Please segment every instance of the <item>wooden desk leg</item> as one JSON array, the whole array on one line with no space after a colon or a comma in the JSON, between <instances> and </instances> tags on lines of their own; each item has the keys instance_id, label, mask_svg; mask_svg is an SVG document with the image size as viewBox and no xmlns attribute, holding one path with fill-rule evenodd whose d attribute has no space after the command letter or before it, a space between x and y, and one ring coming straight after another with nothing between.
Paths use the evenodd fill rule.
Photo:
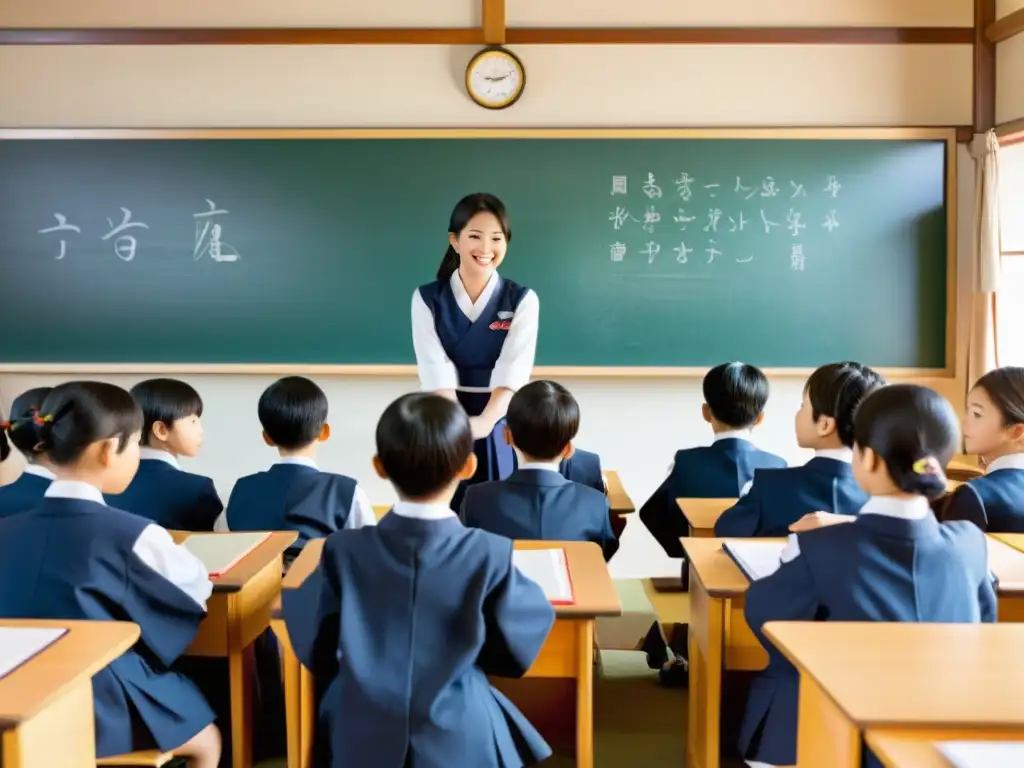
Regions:
<instances>
[{"instance_id":1,"label":"wooden desk leg","mask_svg":"<svg viewBox=\"0 0 1024 768\"><path fill-rule=\"evenodd\" d=\"M577 655L576 692L576 768L594 768L593 702L594 629L595 625L594 619L577 621L578 645Z\"/></svg>"},{"instance_id":2,"label":"wooden desk leg","mask_svg":"<svg viewBox=\"0 0 1024 768\"><path fill-rule=\"evenodd\" d=\"M300 768L300 703L301 667L292 649L286 627L282 620L274 619L271 625L281 650L282 672L285 699L286 719L287 764L288 768Z\"/></svg>"},{"instance_id":3,"label":"wooden desk leg","mask_svg":"<svg viewBox=\"0 0 1024 768\"><path fill-rule=\"evenodd\" d=\"M692 768L720 768L720 738L724 649L725 600L710 597L691 566L690 577L690 620L688 637L689 659L689 691L687 735L687 767Z\"/></svg>"},{"instance_id":4,"label":"wooden desk leg","mask_svg":"<svg viewBox=\"0 0 1024 768\"><path fill-rule=\"evenodd\" d=\"M232 768L252 768L252 685L251 676L255 674L254 651L253 644L243 648L242 627L242 609L240 595L231 595L228 599L228 656L231 722L230 733L232 752Z\"/></svg>"},{"instance_id":5,"label":"wooden desk leg","mask_svg":"<svg viewBox=\"0 0 1024 768\"><path fill-rule=\"evenodd\" d=\"M94 715L91 680L87 678L34 717L16 728L3 731L0 735L0 765L4 768L33 768L40 766L67 768L96 768Z\"/></svg>"},{"instance_id":6,"label":"wooden desk leg","mask_svg":"<svg viewBox=\"0 0 1024 768\"><path fill-rule=\"evenodd\" d=\"M1011 623L1024 622L1024 596L1015 595L998 595L998 621L1001 623Z\"/></svg>"},{"instance_id":7,"label":"wooden desk leg","mask_svg":"<svg viewBox=\"0 0 1024 768\"><path fill-rule=\"evenodd\" d=\"M299 665L299 675L300 679L299 692L299 742L298 746L300 758L298 768L313 768L313 753L314 733L316 718L314 688L313 678L307 669Z\"/></svg>"},{"instance_id":8,"label":"wooden desk leg","mask_svg":"<svg viewBox=\"0 0 1024 768\"><path fill-rule=\"evenodd\" d=\"M800 681L798 727L797 768L820 768L825 765L834 768L859 768L861 764L861 741L859 731L845 716L810 676L801 674Z\"/></svg>"}]
</instances>

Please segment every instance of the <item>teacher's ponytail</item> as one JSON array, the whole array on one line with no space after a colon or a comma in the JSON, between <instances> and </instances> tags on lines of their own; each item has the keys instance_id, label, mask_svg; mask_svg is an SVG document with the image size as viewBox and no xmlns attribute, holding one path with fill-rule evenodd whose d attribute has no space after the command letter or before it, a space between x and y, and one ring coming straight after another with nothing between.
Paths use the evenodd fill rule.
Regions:
<instances>
[{"instance_id":1,"label":"teacher's ponytail","mask_svg":"<svg viewBox=\"0 0 1024 768\"><path fill-rule=\"evenodd\" d=\"M511 241L512 233L505 206L500 199L489 193L478 192L466 196L457 203L450 217L448 229L449 237L453 235L457 238L476 214L484 212L491 213L497 218L507 242ZM437 272L437 280L446 282L458 270L460 263L460 256L450 243Z\"/></svg>"}]
</instances>

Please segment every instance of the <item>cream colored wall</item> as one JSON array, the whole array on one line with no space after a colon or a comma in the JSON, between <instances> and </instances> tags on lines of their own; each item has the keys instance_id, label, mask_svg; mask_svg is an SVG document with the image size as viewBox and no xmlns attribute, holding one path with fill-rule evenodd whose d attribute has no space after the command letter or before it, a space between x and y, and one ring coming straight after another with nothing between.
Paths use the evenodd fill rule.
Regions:
<instances>
[{"instance_id":1,"label":"cream colored wall","mask_svg":"<svg viewBox=\"0 0 1024 768\"><path fill-rule=\"evenodd\" d=\"M1020 9L1024 8L1024 0L996 0L996 18L999 19L1004 17Z\"/></svg>"},{"instance_id":2,"label":"cream colored wall","mask_svg":"<svg viewBox=\"0 0 1024 768\"><path fill-rule=\"evenodd\" d=\"M0 125L39 127L106 126L534 126L963 125L971 121L971 50L969 46L530 46L519 49L529 73L528 91L507 113L488 113L472 105L462 91L461 72L472 50L443 47L0 47ZM865 0L826 4L815 0L741 0L683 4L672 0L565 2L507 0L510 23L522 25L609 24L646 23L906 24L962 25L971 23L971 0ZM584 421L579 443L600 452L607 466L621 471L629 492L640 502L659 480L674 449L707 438L699 413L699 380L568 380L583 406ZM377 2L374 11L356 11L327 0L294 0L286 5L243 1L158 3L10 0L0 5L0 25L157 24L467 24L474 23L476 2ZM211 474L225 495L236 477L263 467L272 458L260 441L254 405L268 379L257 376L189 377L207 401L205 451L193 468ZM322 453L325 466L357 475L377 503L391 500L391 491L369 472L374 420L389 400L416 385L413 380L328 379L321 381L331 399L334 437ZM803 457L792 441L791 416L798 403L802 382L778 378L758 442L798 462ZM961 235L968 232L972 177L969 157L959 150ZM20 374L0 377L0 401L5 407L18 391L50 379ZM428 253L422 274L405 276L410 288L431 274L438 254Z\"/></svg>"},{"instance_id":3,"label":"cream colored wall","mask_svg":"<svg viewBox=\"0 0 1024 768\"><path fill-rule=\"evenodd\" d=\"M1024 118L1024 34L1019 34L999 44L996 50L996 122L1001 123Z\"/></svg>"}]
</instances>

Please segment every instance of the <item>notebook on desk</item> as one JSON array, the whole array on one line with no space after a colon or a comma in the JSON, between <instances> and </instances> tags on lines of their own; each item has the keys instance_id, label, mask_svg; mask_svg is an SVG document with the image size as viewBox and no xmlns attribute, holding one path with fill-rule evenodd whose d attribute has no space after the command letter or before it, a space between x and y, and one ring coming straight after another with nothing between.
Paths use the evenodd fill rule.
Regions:
<instances>
[{"instance_id":1,"label":"notebook on desk","mask_svg":"<svg viewBox=\"0 0 1024 768\"><path fill-rule=\"evenodd\" d=\"M787 542L765 541L727 541L721 545L723 549L736 564L749 581L754 581L773 574L781 565L781 555Z\"/></svg>"},{"instance_id":2,"label":"notebook on desk","mask_svg":"<svg viewBox=\"0 0 1024 768\"><path fill-rule=\"evenodd\" d=\"M575 603L574 593L564 549L560 548L547 549L513 550L513 563L521 572L540 586L546 596L553 605L570 605Z\"/></svg>"},{"instance_id":3,"label":"notebook on desk","mask_svg":"<svg viewBox=\"0 0 1024 768\"><path fill-rule=\"evenodd\" d=\"M0 627L0 678L3 678L44 650L68 631L64 628L4 627Z\"/></svg>"},{"instance_id":4,"label":"notebook on desk","mask_svg":"<svg viewBox=\"0 0 1024 768\"><path fill-rule=\"evenodd\" d=\"M181 544L202 561L211 577L218 577L223 575L270 536L270 532L243 532L239 533L208 533L192 534Z\"/></svg>"},{"instance_id":5,"label":"notebook on desk","mask_svg":"<svg viewBox=\"0 0 1024 768\"><path fill-rule=\"evenodd\" d=\"M995 768L1003 766L1024 766L1024 742L983 742L951 741L937 743L936 746L940 753L956 768Z\"/></svg>"}]
</instances>

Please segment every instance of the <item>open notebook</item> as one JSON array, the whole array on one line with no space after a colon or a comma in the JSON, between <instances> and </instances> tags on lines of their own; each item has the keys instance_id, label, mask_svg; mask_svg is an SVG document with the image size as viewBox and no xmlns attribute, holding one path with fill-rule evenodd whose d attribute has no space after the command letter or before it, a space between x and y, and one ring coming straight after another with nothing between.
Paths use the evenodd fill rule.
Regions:
<instances>
[{"instance_id":1,"label":"open notebook","mask_svg":"<svg viewBox=\"0 0 1024 768\"><path fill-rule=\"evenodd\" d=\"M513 550L513 563L524 574L539 585L550 602L555 605L569 605L575 602L574 593L564 549L560 548L547 549Z\"/></svg>"},{"instance_id":2,"label":"open notebook","mask_svg":"<svg viewBox=\"0 0 1024 768\"><path fill-rule=\"evenodd\" d=\"M1024 766L1024 742L984 742L952 741L936 743L936 746L941 754L956 768L996 768L1016 766Z\"/></svg>"},{"instance_id":3,"label":"open notebook","mask_svg":"<svg viewBox=\"0 0 1024 768\"><path fill-rule=\"evenodd\" d=\"M270 536L270 532L243 532L239 533L192 534L181 544L202 561L211 577L222 576L250 552Z\"/></svg>"},{"instance_id":4,"label":"open notebook","mask_svg":"<svg viewBox=\"0 0 1024 768\"><path fill-rule=\"evenodd\" d=\"M734 561L750 582L772 575L781 565L781 555L787 543L772 541L728 541L722 544L722 548Z\"/></svg>"},{"instance_id":5,"label":"open notebook","mask_svg":"<svg viewBox=\"0 0 1024 768\"><path fill-rule=\"evenodd\" d=\"M41 652L68 631L64 628L1 627L0 632L0 678L3 678Z\"/></svg>"}]
</instances>

